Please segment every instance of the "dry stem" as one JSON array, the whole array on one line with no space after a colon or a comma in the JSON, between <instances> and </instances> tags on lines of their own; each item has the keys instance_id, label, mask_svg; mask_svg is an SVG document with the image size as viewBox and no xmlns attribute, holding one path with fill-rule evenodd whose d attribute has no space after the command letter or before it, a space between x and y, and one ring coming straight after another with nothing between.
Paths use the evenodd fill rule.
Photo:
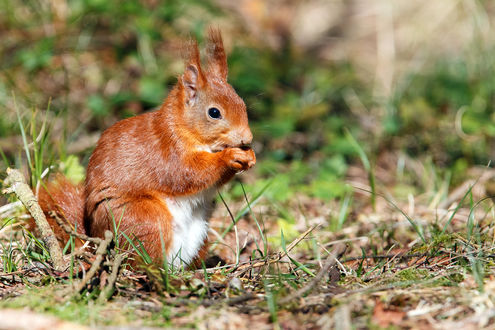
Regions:
<instances>
[{"instance_id":1,"label":"dry stem","mask_svg":"<svg viewBox=\"0 0 495 330\"><path fill-rule=\"evenodd\" d=\"M126 255L122 254L118 254L115 258L112 265L112 272L109 278L108 279L108 283L104 290L100 293L99 300L103 302L109 299L111 296L113 292L113 288L117 279L120 267Z\"/></svg>"},{"instance_id":2,"label":"dry stem","mask_svg":"<svg viewBox=\"0 0 495 330\"><path fill-rule=\"evenodd\" d=\"M290 244L289 244L286 251L277 254L273 259L269 259L257 262L253 264L253 263L242 264L235 268L237 272L241 272L250 269L260 267L278 262L284 257L301 241L310 233L319 226L317 225L311 227L303 233Z\"/></svg>"},{"instance_id":3,"label":"dry stem","mask_svg":"<svg viewBox=\"0 0 495 330\"><path fill-rule=\"evenodd\" d=\"M18 198L26 208L34 219L37 226L40 229L42 241L46 244L50 253L55 270L64 271L65 265L63 261L62 252L54 233L48 222L31 189L27 184L24 177L19 170L7 168L7 178L3 181L7 187L2 191L4 194L9 193L15 193Z\"/></svg>"},{"instance_id":4,"label":"dry stem","mask_svg":"<svg viewBox=\"0 0 495 330\"><path fill-rule=\"evenodd\" d=\"M293 301L298 298L302 296L306 293L312 290L322 279L325 274L327 274L330 269L336 262L338 257L345 249L345 244L340 244L335 246L332 252L328 257L325 262L323 266L315 277L308 283L303 287L299 289L285 297L279 300L279 304L286 304Z\"/></svg>"},{"instance_id":5,"label":"dry stem","mask_svg":"<svg viewBox=\"0 0 495 330\"><path fill-rule=\"evenodd\" d=\"M84 241L88 241L96 244L100 244L102 240L101 238L95 237L91 237L81 233L79 233L72 229L64 220L60 218L56 212L50 210L49 215L54 218L58 225L66 232L70 235L71 235Z\"/></svg>"},{"instance_id":6,"label":"dry stem","mask_svg":"<svg viewBox=\"0 0 495 330\"><path fill-rule=\"evenodd\" d=\"M96 251L96 257L90 269L86 274L82 280L78 283L74 291L75 293L79 293L85 286L93 277L99 268L105 254L108 246L113 238L113 234L107 230L105 233L105 239L101 241Z\"/></svg>"}]
</instances>

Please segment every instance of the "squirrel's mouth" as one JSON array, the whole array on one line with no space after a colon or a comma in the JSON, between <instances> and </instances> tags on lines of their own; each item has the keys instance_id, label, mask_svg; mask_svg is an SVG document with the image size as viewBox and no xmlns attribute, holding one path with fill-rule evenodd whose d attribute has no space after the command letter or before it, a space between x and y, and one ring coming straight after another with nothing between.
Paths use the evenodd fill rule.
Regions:
<instances>
[{"instance_id":1,"label":"squirrel's mouth","mask_svg":"<svg viewBox=\"0 0 495 330\"><path fill-rule=\"evenodd\" d=\"M238 145L233 146L235 145L221 144L223 145L216 145L211 147L212 154L213 153L220 152L228 148L239 148L246 151L247 150L251 149L251 145L246 144Z\"/></svg>"},{"instance_id":2,"label":"squirrel's mouth","mask_svg":"<svg viewBox=\"0 0 495 330\"><path fill-rule=\"evenodd\" d=\"M252 149L251 145L249 144L242 144L244 145L240 145L239 148L245 151Z\"/></svg>"},{"instance_id":3,"label":"squirrel's mouth","mask_svg":"<svg viewBox=\"0 0 495 330\"><path fill-rule=\"evenodd\" d=\"M223 151L227 146L226 144L214 143L216 144L210 145L210 149L212 153L215 153Z\"/></svg>"},{"instance_id":4,"label":"squirrel's mouth","mask_svg":"<svg viewBox=\"0 0 495 330\"><path fill-rule=\"evenodd\" d=\"M222 145L218 146L218 145L211 148L211 149L213 153L221 152L222 151L227 148L229 148L229 146L227 145Z\"/></svg>"}]
</instances>

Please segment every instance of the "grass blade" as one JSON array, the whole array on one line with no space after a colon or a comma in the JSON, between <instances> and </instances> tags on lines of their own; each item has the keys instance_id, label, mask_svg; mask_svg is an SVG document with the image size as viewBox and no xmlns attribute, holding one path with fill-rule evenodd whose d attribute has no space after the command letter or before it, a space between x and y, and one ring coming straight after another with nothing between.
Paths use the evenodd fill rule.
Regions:
<instances>
[{"instance_id":1,"label":"grass blade","mask_svg":"<svg viewBox=\"0 0 495 330\"><path fill-rule=\"evenodd\" d=\"M376 195L375 178L374 171L370 162L365 152L361 146L357 141L346 127L345 131L346 137L356 151L367 173L370 186L371 190L371 199L372 207L375 212L376 209Z\"/></svg>"},{"instance_id":2,"label":"grass blade","mask_svg":"<svg viewBox=\"0 0 495 330\"><path fill-rule=\"evenodd\" d=\"M225 238L225 237L233 228L235 223L246 214L248 213L251 207L250 205L246 205L244 208L239 211L233 219L234 219L233 223L228 226L221 234L221 238ZM253 206L256 205L263 196L265 192L273 182L275 180L273 179L269 181L268 181L262 189L256 194L255 195L250 204Z\"/></svg>"}]
</instances>

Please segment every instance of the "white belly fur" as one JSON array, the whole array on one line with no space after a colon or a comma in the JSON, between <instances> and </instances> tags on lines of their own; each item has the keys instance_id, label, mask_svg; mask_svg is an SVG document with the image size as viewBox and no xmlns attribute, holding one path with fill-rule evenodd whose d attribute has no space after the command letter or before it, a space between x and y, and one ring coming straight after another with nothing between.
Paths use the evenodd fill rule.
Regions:
<instances>
[{"instance_id":1,"label":"white belly fur","mask_svg":"<svg viewBox=\"0 0 495 330\"><path fill-rule=\"evenodd\" d=\"M188 196L173 198L166 198L165 200L168 208L173 218L173 232L172 245L167 257L167 261L175 267L181 267L189 264L197 254L207 237L208 231L208 220L212 211L212 202L216 189L208 189L197 194Z\"/></svg>"}]
</instances>

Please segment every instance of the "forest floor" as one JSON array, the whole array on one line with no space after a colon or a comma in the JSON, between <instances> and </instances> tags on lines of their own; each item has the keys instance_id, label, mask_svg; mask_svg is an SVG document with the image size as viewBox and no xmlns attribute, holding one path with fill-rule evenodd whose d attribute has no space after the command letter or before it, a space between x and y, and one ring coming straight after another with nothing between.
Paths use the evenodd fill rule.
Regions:
<instances>
[{"instance_id":1,"label":"forest floor","mask_svg":"<svg viewBox=\"0 0 495 330\"><path fill-rule=\"evenodd\" d=\"M287 202L279 203L266 197L271 186L251 192L249 182L256 180L255 174L246 173L246 199L231 200L226 193L224 206L220 198L211 222L209 259L198 270L170 269L149 265L132 268L125 263L115 268L116 247L109 248L94 277L80 284L96 257L92 254L74 254L66 271L54 271L42 243L22 230L22 220L6 222L0 232L0 245L3 267L0 277L0 315L3 324L0 328L58 328L77 325L92 327L115 326L130 328L156 327L237 328L324 328L350 329L355 328L480 328L493 326L495 319L495 276L493 263L494 219L493 203L486 191L495 177L495 170L488 168L472 168L469 172L472 178L457 187L433 184L424 168L417 166L408 168L420 175L432 190L420 195L404 194L399 182L390 183L389 176L395 171L379 163L375 172L377 186L372 196L367 173L359 166L348 167L347 182L353 192L340 202L326 202L297 193ZM2 206L2 218L26 219L25 212L17 203ZM292 225L282 225L280 219L281 209L291 213ZM110 278L114 267L119 273L114 285ZM105 287L112 289L109 295L104 296ZM406 198L395 197L397 191Z\"/></svg>"}]
</instances>

